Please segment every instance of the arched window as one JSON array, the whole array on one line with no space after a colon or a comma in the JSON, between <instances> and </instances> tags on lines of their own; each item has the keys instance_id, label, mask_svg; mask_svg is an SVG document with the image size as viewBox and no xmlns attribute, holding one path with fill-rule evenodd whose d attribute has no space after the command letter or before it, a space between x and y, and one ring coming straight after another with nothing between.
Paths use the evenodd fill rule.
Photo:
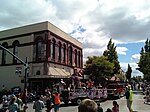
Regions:
<instances>
[{"instance_id":1,"label":"arched window","mask_svg":"<svg viewBox=\"0 0 150 112\"><path fill-rule=\"evenodd\" d=\"M69 65L72 65L72 48L73 47L69 46L68 53L68 57Z\"/></svg>"},{"instance_id":2,"label":"arched window","mask_svg":"<svg viewBox=\"0 0 150 112\"><path fill-rule=\"evenodd\" d=\"M55 48L56 42L54 38L53 38L51 42L51 59L54 60L55 60Z\"/></svg>"},{"instance_id":3,"label":"arched window","mask_svg":"<svg viewBox=\"0 0 150 112\"><path fill-rule=\"evenodd\" d=\"M74 58L75 66L77 66L77 50L75 50L74 53Z\"/></svg>"},{"instance_id":4,"label":"arched window","mask_svg":"<svg viewBox=\"0 0 150 112\"><path fill-rule=\"evenodd\" d=\"M18 56L18 50L19 42L20 41L16 40L13 42L13 54L17 56ZM17 60L14 56L13 58L13 64L16 64L17 62Z\"/></svg>"},{"instance_id":5,"label":"arched window","mask_svg":"<svg viewBox=\"0 0 150 112\"><path fill-rule=\"evenodd\" d=\"M79 50L78 52L78 65L80 68L81 64L81 57L80 59L81 54Z\"/></svg>"},{"instance_id":6,"label":"arched window","mask_svg":"<svg viewBox=\"0 0 150 112\"><path fill-rule=\"evenodd\" d=\"M51 46L50 41L49 39L47 43L47 49L46 47L47 53L47 58L51 57L50 56L50 50Z\"/></svg>"},{"instance_id":7,"label":"arched window","mask_svg":"<svg viewBox=\"0 0 150 112\"><path fill-rule=\"evenodd\" d=\"M65 64L66 60L66 46L67 45L63 44L62 53L62 60Z\"/></svg>"},{"instance_id":8,"label":"arched window","mask_svg":"<svg viewBox=\"0 0 150 112\"><path fill-rule=\"evenodd\" d=\"M61 42L59 40L58 45L58 60L60 63L61 59Z\"/></svg>"},{"instance_id":9,"label":"arched window","mask_svg":"<svg viewBox=\"0 0 150 112\"><path fill-rule=\"evenodd\" d=\"M6 64L6 52L3 48L2 51L2 59L1 64L4 65ZM8 47L8 43L6 42L5 42L1 45L6 48Z\"/></svg>"},{"instance_id":10,"label":"arched window","mask_svg":"<svg viewBox=\"0 0 150 112\"><path fill-rule=\"evenodd\" d=\"M40 60L44 59L44 50L45 48L42 37L38 37L36 41L36 61L42 61Z\"/></svg>"}]
</instances>

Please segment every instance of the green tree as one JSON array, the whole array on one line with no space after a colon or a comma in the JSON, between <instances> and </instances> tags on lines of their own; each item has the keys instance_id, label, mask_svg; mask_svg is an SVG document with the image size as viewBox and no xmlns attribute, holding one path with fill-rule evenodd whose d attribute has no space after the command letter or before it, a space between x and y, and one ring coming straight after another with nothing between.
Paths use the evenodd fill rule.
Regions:
<instances>
[{"instance_id":1,"label":"green tree","mask_svg":"<svg viewBox=\"0 0 150 112\"><path fill-rule=\"evenodd\" d=\"M136 82L142 82L143 80L144 79L140 76L132 76L134 77L130 78Z\"/></svg>"},{"instance_id":2,"label":"green tree","mask_svg":"<svg viewBox=\"0 0 150 112\"><path fill-rule=\"evenodd\" d=\"M128 64L128 68L126 72L126 78L130 81L131 80L131 76L132 70L131 66Z\"/></svg>"},{"instance_id":3,"label":"green tree","mask_svg":"<svg viewBox=\"0 0 150 112\"><path fill-rule=\"evenodd\" d=\"M126 77L124 72L121 68L119 72L116 76L121 80L119 81L126 81Z\"/></svg>"},{"instance_id":4,"label":"green tree","mask_svg":"<svg viewBox=\"0 0 150 112\"><path fill-rule=\"evenodd\" d=\"M144 74L144 80L150 81L150 68L149 70L150 66L150 40L147 39L145 43L144 49L143 46L140 53L140 59L138 63L138 67L137 70L138 70Z\"/></svg>"},{"instance_id":5,"label":"green tree","mask_svg":"<svg viewBox=\"0 0 150 112\"><path fill-rule=\"evenodd\" d=\"M92 75L92 76L97 78L104 77L110 78L114 68L114 64L112 63L107 60L107 57L101 56L102 57L96 56L92 56L94 57L88 57L88 60L86 61L85 68L85 74L88 75Z\"/></svg>"},{"instance_id":6,"label":"green tree","mask_svg":"<svg viewBox=\"0 0 150 112\"><path fill-rule=\"evenodd\" d=\"M104 56L108 57L108 61L114 64L114 69L112 74L118 74L118 73L120 69L121 68L118 60L118 56L116 50L116 46L115 46L113 42L112 44L112 39L111 38L107 46L107 50L104 51L103 56Z\"/></svg>"}]
</instances>

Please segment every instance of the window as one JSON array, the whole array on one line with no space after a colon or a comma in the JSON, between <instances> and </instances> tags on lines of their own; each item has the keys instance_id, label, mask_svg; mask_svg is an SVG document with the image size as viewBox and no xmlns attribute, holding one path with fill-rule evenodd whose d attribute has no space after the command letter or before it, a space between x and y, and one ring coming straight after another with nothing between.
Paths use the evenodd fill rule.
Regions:
<instances>
[{"instance_id":1,"label":"window","mask_svg":"<svg viewBox=\"0 0 150 112\"><path fill-rule=\"evenodd\" d=\"M18 56L18 51L19 41L17 40L16 39L13 43L13 54L17 56ZM13 64L16 64L17 62L17 58L13 57Z\"/></svg>"},{"instance_id":2,"label":"window","mask_svg":"<svg viewBox=\"0 0 150 112\"><path fill-rule=\"evenodd\" d=\"M75 66L77 66L77 50L75 50L74 54L74 58Z\"/></svg>"},{"instance_id":3,"label":"window","mask_svg":"<svg viewBox=\"0 0 150 112\"><path fill-rule=\"evenodd\" d=\"M36 73L36 75L40 75L41 74L39 69Z\"/></svg>"},{"instance_id":4,"label":"window","mask_svg":"<svg viewBox=\"0 0 150 112\"><path fill-rule=\"evenodd\" d=\"M66 46L67 45L63 44L62 55L62 60L65 64L66 60Z\"/></svg>"},{"instance_id":5,"label":"window","mask_svg":"<svg viewBox=\"0 0 150 112\"><path fill-rule=\"evenodd\" d=\"M55 46L56 42L54 38L53 37L51 44L51 59L54 60L55 60Z\"/></svg>"},{"instance_id":6,"label":"window","mask_svg":"<svg viewBox=\"0 0 150 112\"><path fill-rule=\"evenodd\" d=\"M6 52L3 48L2 51L2 60L1 64L4 65L6 64ZM8 47L8 43L6 42L5 42L1 45L6 48Z\"/></svg>"},{"instance_id":7,"label":"window","mask_svg":"<svg viewBox=\"0 0 150 112\"><path fill-rule=\"evenodd\" d=\"M47 48L47 55L48 59L50 56L50 48L51 48L50 44L51 46L50 41L48 41L47 46L46 50Z\"/></svg>"},{"instance_id":8,"label":"window","mask_svg":"<svg viewBox=\"0 0 150 112\"><path fill-rule=\"evenodd\" d=\"M40 61L44 59L44 56L45 46L43 42L43 39L41 37L38 37L37 41L36 39L36 61Z\"/></svg>"},{"instance_id":9,"label":"window","mask_svg":"<svg viewBox=\"0 0 150 112\"><path fill-rule=\"evenodd\" d=\"M72 48L73 47L69 46L68 53L68 57L69 65L72 65Z\"/></svg>"},{"instance_id":10,"label":"window","mask_svg":"<svg viewBox=\"0 0 150 112\"><path fill-rule=\"evenodd\" d=\"M81 54L79 50L78 52L78 65L80 68L81 64L81 60L80 56Z\"/></svg>"},{"instance_id":11,"label":"window","mask_svg":"<svg viewBox=\"0 0 150 112\"><path fill-rule=\"evenodd\" d=\"M59 42L58 45L58 60L60 63L61 59L61 42Z\"/></svg>"}]
</instances>

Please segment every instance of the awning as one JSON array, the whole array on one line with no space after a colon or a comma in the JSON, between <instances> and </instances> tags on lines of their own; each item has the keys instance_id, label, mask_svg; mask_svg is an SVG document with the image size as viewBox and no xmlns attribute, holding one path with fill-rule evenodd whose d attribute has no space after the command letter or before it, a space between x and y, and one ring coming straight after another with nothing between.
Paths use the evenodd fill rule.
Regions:
<instances>
[{"instance_id":1,"label":"awning","mask_svg":"<svg viewBox=\"0 0 150 112\"><path fill-rule=\"evenodd\" d=\"M48 74L46 75L38 75L30 76L27 78L70 78L71 77L70 72L69 72L64 69L57 68L49 67L48 72Z\"/></svg>"},{"instance_id":2,"label":"awning","mask_svg":"<svg viewBox=\"0 0 150 112\"><path fill-rule=\"evenodd\" d=\"M52 68L51 66L51 69L54 69L57 73L57 75L64 76L68 76L66 77L70 76L69 77L71 76L70 73L71 72L68 72L63 69L57 68ZM53 75L56 75L52 73L50 73Z\"/></svg>"},{"instance_id":3,"label":"awning","mask_svg":"<svg viewBox=\"0 0 150 112\"><path fill-rule=\"evenodd\" d=\"M49 67L48 75L60 76L65 77L70 77L71 76L70 73L71 72L69 72L64 69L57 68Z\"/></svg>"}]
</instances>

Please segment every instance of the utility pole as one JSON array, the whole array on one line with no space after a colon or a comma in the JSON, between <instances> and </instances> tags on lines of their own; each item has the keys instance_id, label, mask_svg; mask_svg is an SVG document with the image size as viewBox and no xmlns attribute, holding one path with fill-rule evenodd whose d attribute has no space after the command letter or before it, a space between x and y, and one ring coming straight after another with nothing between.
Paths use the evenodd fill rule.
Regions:
<instances>
[{"instance_id":1,"label":"utility pole","mask_svg":"<svg viewBox=\"0 0 150 112\"><path fill-rule=\"evenodd\" d=\"M18 60L23 64L24 64L25 71L24 80L24 86L25 100L25 105L27 105L27 76L29 67L28 64L28 60L26 56L26 61L25 62L17 56L10 51L6 48L4 47L0 44L0 48L4 49L6 51Z\"/></svg>"}]
</instances>

